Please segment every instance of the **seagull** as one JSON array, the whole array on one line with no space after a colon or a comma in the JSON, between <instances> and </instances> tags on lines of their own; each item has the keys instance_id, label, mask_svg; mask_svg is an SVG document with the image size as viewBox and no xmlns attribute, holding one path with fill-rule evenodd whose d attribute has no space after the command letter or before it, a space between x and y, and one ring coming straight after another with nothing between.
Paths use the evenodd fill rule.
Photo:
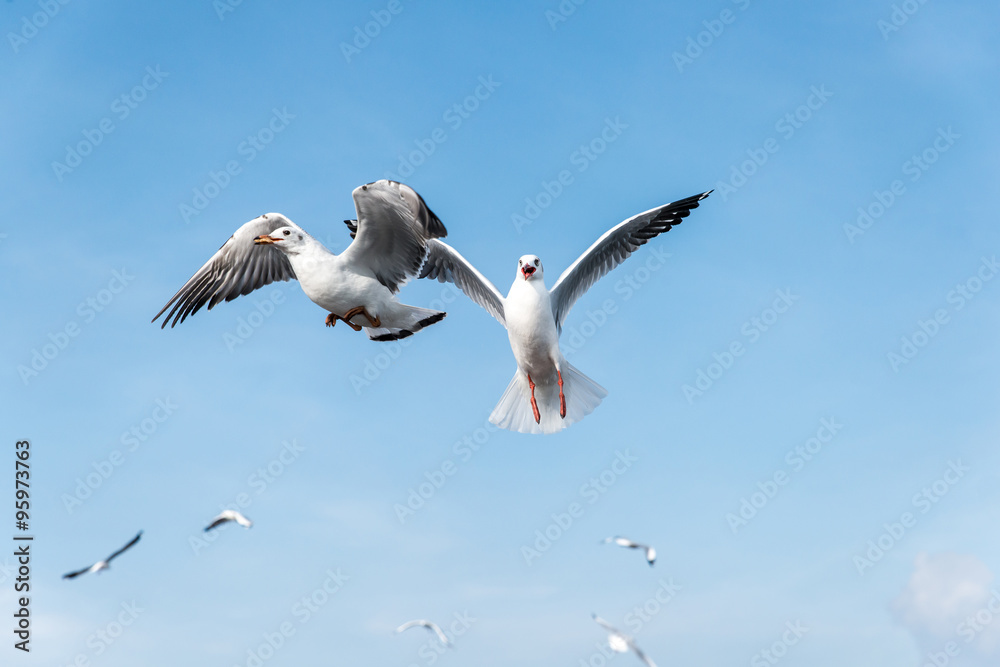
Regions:
<instances>
[{"instance_id":1,"label":"seagull","mask_svg":"<svg viewBox=\"0 0 1000 667\"><path fill-rule=\"evenodd\" d=\"M489 418L490 422L506 429L526 433L554 433L580 420L594 410L607 394L606 390L567 362L559 348L559 337L565 320L574 303L595 283L649 240L679 224L708 195L709 191L638 214L618 224L603 235L561 275L550 290L545 287L543 265L537 255L524 255L519 260L515 279L506 297L487 279L453 248L438 240L428 241L428 259L419 277L453 283L506 327L517 366L516 373Z\"/></svg>"},{"instance_id":2,"label":"seagull","mask_svg":"<svg viewBox=\"0 0 1000 667\"><path fill-rule=\"evenodd\" d=\"M653 566L656 558L656 553L654 548L650 546L634 542L624 537L617 536L613 537L604 538L603 543L613 543L621 547L633 549L643 549L645 552L645 557L650 566Z\"/></svg>"},{"instance_id":3,"label":"seagull","mask_svg":"<svg viewBox=\"0 0 1000 667\"><path fill-rule=\"evenodd\" d=\"M325 324L332 328L340 319L357 332L364 328L370 339L382 342L404 338L444 318L447 313L404 305L395 296L402 285L419 273L427 252L427 241L447 235L444 225L414 190L403 184L385 179L357 187L353 192L357 215L355 240L338 256L281 213L267 213L241 226L202 268L169 300L153 321L166 312L161 328L181 322L207 304L209 311L222 300L230 301L276 281L298 280L307 297L329 312Z\"/></svg>"},{"instance_id":4,"label":"seagull","mask_svg":"<svg viewBox=\"0 0 1000 667\"><path fill-rule=\"evenodd\" d=\"M229 509L226 509L213 519L209 525L204 528L204 531L207 532L217 527L230 521L234 521L245 528L251 528L253 523L238 511Z\"/></svg>"},{"instance_id":5,"label":"seagull","mask_svg":"<svg viewBox=\"0 0 1000 667\"><path fill-rule=\"evenodd\" d=\"M63 575L63 579L71 579L83 574L90 572L99 572L109 568L110 562L115 558L130 548L138 542L143 532L141 529L134 538L124 546L105 559L94 564L86 568Z\"/></svg>"},{"instance_id":6,"label":"seagull","mask_svg":"<svg viewBox=\"0 0 1000 667\"><path fill-rule=\"evenodd\" d=\"M592 613L592 618L609 633L608 642L610 648L614 651L620 653L626 652L630 649L649 667L656 667L655 663L635 644L633 639L612 626L597 615Z\"/></svg>"},{"instance_id":7,"label":"seagull","mask_svg":"<svg viewBox=\"0 0 1000 667\"><path fill-rule=\"evenodd\" d=\"M440 627L431 621L423 619L419 619L406 622L398 627L394 632L400 633L413 627L421 626L435 633L442 644L446 646L452 647L453 645Z\"/></svg>"}]
</instances>

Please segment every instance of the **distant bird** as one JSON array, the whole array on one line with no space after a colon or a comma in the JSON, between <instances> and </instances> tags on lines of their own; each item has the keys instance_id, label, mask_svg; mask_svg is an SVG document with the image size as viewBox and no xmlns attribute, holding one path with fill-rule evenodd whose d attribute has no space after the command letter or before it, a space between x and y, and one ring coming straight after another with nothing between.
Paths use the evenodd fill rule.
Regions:
<instances>
[{"instance_id":1,"label":"distant bird","mask_svg":"<svg viewBox=\"0 0 1000 667\"><path fill-rule=\"evenodd\" d=\"M453 647L453 645L440 627L436 624L428 620L420 619L406 622L398 627L395 632L400 633L414 627L421 626L435 633L442 644L449 647Z\"/></svg>"},{"instance_id":2,"label":"distant bird","mask_svg":"<svg viewBox=\"0 0 1000 667\"><path fill-rule=\"evenodd\" d=\"M358 332L364 327L370 339L380 341L402 339L446 317L444 312L405 305L395 297L401 286L419 273L426 256L428 240L448 234L443 224L413 189L395 181L381 180L358 187L352 192L358 217L356 239L338 256L280 213L267 213L241 226L209 261L163 307L152 321L167 313L160 328L175 326L207 304L209 311L222 300L230 301L276 281L298 280L306 296L329 312L325 323L332 328L339 319Z\"/></svg>"},{"instance_id":3,"label":"distant bird","mask_svg":"<svg viewBox=\"0 0 1000 667\"><path fill-rule=\"evenodd\" d=\"M103 570L108 569L112 560L133 546L139 541L143 532L141 529L134 538L124 546L110 555L109 557L86 568L63 575L63 579L71 579L83 574L90 572L99 572Z\"/></svg>"},{"instance_id":4,"label":"distant bird","mask_svg":"<svg viewBox=\"0 0 1000 667\"><path fill-rule=\"evenodd\" d=\"M653 566L656 558L656 552L654 548L650 546L634 542L624 537L617 536L613 537L604 538L603 543L613 543L621 547L633 549L641 549L645 551L645 557L650 566Z\"/></svg>"},{"instance_id":5,"label":"distant bird","mask_svg":"<svg viewBox=\"0 0 1000 667\"><path fill-rule=\"evenodd\" d=\"M550 291L545 287L542 263L536 255L524 255L519 260L515 279L506 297L459 253L442 241L430 240L428 258L420 276L454 284L507 328L511 347L517 363L517 371L489 418L492 423L509 430L527 433L554 433L578 421L595 409L607 394L606 390L567 362L559 349L559 338L565 320L574 303L595 283L649 240L679 224L711 191L640 213L617 225L603 235L560 276Z\"/></svg>"},{"instance_id":6,"label":"distant bird","mask_svg":"<svg viewBox=\"0 0 1000 667\"><path fill-rule=\"evenodd\" d=\"M615 652L624 653L631 649L636 655L640 659L649 667L656 667L655 663L635 644L633 639L612 626L597 615L592 613L592 618L609 633L608 640L609 647Z\"/></svg>"},{"instance_id":7,"label":"distant bird","mask_svg":"<svg viewBox=\"0 0 1000 667\"><path fill-rule=\"evenodd\" d=\"M204 531L207 532L227 522L234 521L245 528L251 528L253 523L238 511L229 509L226 509L213 519L209 525L204 528Z\"/></svg>"}]
</instances>

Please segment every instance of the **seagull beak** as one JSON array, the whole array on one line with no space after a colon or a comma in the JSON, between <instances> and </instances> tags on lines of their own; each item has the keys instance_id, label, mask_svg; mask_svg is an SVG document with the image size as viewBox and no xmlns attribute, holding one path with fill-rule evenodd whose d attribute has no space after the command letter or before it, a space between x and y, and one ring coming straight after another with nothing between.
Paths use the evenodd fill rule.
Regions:
<instances>
[{"instance_id":1,"label":"seagull beak","mask_svg":"<svg viewBox=\"0 0 1000 667\"><path fill-rule=\"evenodd\" d=\"M267 235L261 235L257 237L253 241L255 245L262 245L273 244L283 240L279 237L274 237Z\"/></svg>"},{"instance_id":2,"label":"seagull beak","mask_svg":"<svg viewBox=\"0 0 1000 667\"><path fill-rule=\"evenodd\" d=\"M527 265L522 268L522 272L525 280L528 280L535 271L535 266Z\"/></svg>"}]
</instances>

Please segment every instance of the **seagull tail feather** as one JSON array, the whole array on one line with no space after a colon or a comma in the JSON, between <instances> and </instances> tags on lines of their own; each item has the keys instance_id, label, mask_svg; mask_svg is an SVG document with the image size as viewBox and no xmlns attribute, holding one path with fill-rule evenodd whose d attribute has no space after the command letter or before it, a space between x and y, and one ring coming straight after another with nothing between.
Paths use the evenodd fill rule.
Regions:
<instances>
[{"instance_id":1,"label":"seagull tail feather","mask_svg":"<svg viewBox=\"0 0 1000 667\"><path fill-rule=\"evenodd\" d=\"M581 420L598 406L608 393L604 388L563 359L561 363L567 412L565 419L559 416L558 386L553 382L546 384L536 383L535 396L541 417L540 423L535 421L531 403L531 391L525 373L518 369L490 416L490 422L502 428L521 433L555 433Z\"/></svg>"},{"instance_id":2,"label":"seagull tail feather","mask_svg":"<svg viewBox=\"0 0 1000 667\"><path fill-rule=\"evenodd\" d=\"M366 332L371 340L380 342L397 340L408 337L426 327L441 321L446 316L445 312L421 308L400 304L403 313L402 317L394 318L392 327L375 328L371 327L365 327Z\"/></svg>"}]
</instances>

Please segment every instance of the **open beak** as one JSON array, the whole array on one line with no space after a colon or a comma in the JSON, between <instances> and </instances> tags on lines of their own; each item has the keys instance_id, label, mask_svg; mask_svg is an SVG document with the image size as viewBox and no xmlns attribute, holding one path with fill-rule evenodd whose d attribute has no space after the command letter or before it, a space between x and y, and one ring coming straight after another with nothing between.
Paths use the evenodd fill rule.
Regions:
<instances>
[{"instance_id":1,"label":"open beak","mask_svg":"<svg viewBox=\"0 0 1000 667\"><path fill-rule=\"evenodd\" d=\"M527 265L522 268L522 272L526 281L535 271L535 266Z\"/></svg>"},{"instance_id":2,"label":"open beak","mask_svg":"<svg viewBox=\"0 0 1000 667\"><path fill-rule=\"evenodd\" d=\"M253 240L254 244L258 245L262 245L273 244L283 240L279 237L274 237L267 235L260 235Z\"/></svg>"}]
</instances>

